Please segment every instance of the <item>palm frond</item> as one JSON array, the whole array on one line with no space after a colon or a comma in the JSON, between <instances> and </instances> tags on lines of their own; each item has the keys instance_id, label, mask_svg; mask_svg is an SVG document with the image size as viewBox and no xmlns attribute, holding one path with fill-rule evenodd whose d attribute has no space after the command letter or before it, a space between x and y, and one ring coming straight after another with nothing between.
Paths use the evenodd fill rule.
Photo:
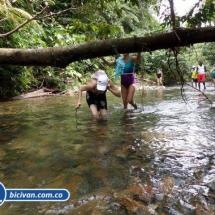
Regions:
<instances>
[{"instance_id":1,"label":"palm frond","mask_svg":"<svg viewBox=\"0 0 215 215\"><path fill-rule=\"evenodd\" d=\"M32 18L32 16L28 13L25 11L18 8L12 7L7 4L0 4L0 18L5 18L9 21L13 23L14 26L16 26L22 23L26 20ZM38 33L39 32L43 34L45 34L43 28L39 25L37 21L33 20L27 24L27 26L33 29Z\"/></svg>"}]
</instances>

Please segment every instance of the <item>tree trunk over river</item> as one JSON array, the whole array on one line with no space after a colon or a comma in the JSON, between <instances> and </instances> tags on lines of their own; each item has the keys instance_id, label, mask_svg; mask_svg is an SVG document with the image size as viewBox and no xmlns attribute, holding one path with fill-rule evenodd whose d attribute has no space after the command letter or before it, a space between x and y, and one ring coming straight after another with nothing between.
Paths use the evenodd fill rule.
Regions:
<instances>
[{"instance_id":1,"label":"tree trunk over river","mask_svg":"<svg viewBox=\"0 0 215 215\"><path fill-rule=\"evenodd\" d=\"M71 63L77 61L104 56L115 55L121 53L145 52L149 52L157 50L190 45L198 43L209 42L215 42L215 27L208 27L204 28L194 28L192 29L180 28L173 31L153 36L140 37L126 38L117 39L99 40L64 47L60 47L33 49L14 49L0 48L0 65L11 65L34 66L48 66L65 68L67 66Z\"/></svg>"}]
</instances>

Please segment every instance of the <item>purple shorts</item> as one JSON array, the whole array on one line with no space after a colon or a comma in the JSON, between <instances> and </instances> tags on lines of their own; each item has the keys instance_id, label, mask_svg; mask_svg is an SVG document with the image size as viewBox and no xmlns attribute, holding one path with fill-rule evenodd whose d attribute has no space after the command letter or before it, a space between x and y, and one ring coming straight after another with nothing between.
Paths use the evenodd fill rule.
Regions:
<instances>
[{"instance_id":1,"label":"purple shorts","mask_svg":"<svg viewBox=\"0 0 215 215\"><path fill-rule=\"evenodd\" d=\"M136 84L136 80L134 74L134 73L130 74L127 74L121 75L121 85L125 86L124 87L128 89L130 85L135 84Z\"/></svg>"}]
</instances>

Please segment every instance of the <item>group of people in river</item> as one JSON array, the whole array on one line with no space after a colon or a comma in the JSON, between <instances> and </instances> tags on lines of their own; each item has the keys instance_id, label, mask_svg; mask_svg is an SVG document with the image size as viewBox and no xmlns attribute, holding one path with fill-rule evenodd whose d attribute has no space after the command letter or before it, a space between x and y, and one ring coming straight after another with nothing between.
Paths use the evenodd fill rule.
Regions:
<instances>
[{"instance_id":1,"label":"group of people in river","mask_svg":"<svg viewBox=\"0 0 215 215\"><path fill-rule=\"evenodd\" d=\"M93 76L91 81L85 85L79 88L78 95L78 102L75 109L79 109L81 106L81 102L82 92L86 90L86 100L93 116L98 117L100 112L101 117L105 117L107 114L107 104L106 93L108 89L114 96L121 97L122 95L122 98L124 109L128 109L129 104L135 109L137 109L137 105L134 99L134 95L136 87L135 86L136 82L135 75L135 63L141 58L141 53L137 53L137 55L133 56L128 53L124 53L122 57L120 57L115 61L108 61L103 57L100 58L105 64L111 66L115 66L115 78L121 77L121 91L114 85L113 81L109 79L104 70L100 70Z\"/></svg>"},{"instance_id":2,"label":"group of people in river","mask_svg":"<svg viewBox=\"0 0 215 215\"><path fill-rule=\"evenodd\" d=\"M201 88L201 82L203 85L205 91L206 89L206 84L205 86L206 77L206 73L208 70L211 74L213 79L214 86L215 88L215 66L209 71L203 63L202 61L199 61L198 65L196 66L193 65L191 69L191 86L197 88L197 83L198 85L199 92Z\"/></svg>"},{"instance_id":3,"label":"group of people in river","mask_svg":"<svg viewBox=\"0 0 215 215\"><path fill-rule=\"evenodd\" d=\"M137 55L132 56L128 53L124 53L123 56L113 61L108 61L103 57L100 58L105 64L111 66L115 66L115 78L121 77L121 89L114 85L113 81L109 79L105 71L101 69L92 75L92 80L85 85L80 87L78 91L78 101L76 107L78 110L81 106L81 102L82 92L86 90L86 100L93 116L98 118L99 114L103 117L107 116L107 102L106 93L108 89L114 96L118 97L122 97L124 109L128 109L129 104L135 109L137 109L137 104L134 100L134 95L136 87L135 70L135 66L136 62L140 59L141 55L139 52ZM197 83L199 91L201 87L200 83L202 83L205 91L206 87L205 83L206 77L206 71L208 71L206 67L201 60L198 65L192 67L191 72L191 86L197 88ZM163 74L161 69L157 69L156 74L157 82L157 86L163 86L163 82L162 80ZM215 88L215 66L211 71L209 71L212 75L214 86Z\"/></svg>"},{"instance_id":4,"label":"group of people in river","mask_svg":"<svg viewBox=\"0 0 215 215\"><path fill-rule=\"evenodd\" d=\"M78 91L78 101L75 109L79 109L81 106L82 91L86 91L86 100L89 107L93 116L97 118L100 114L103 117L107 116L107 102L106 93L108 89L114 96L118 97L122 97L122 101L123 103L124 109L128 109L129 104L135 109L137 109L137 104L134 100L134 95L136 87L135 69L135 65L141 56L140 52L133 56L128 53L124 53L122 57L120 57L113 61L108 61L103 57L100 58L106 65L111 66L115 66L115 78L121 77L121 91L114 84L112 80L110 80L104 70L100 70L96 72L96 73L92 75L92 80L85 85L80 87ZM162 78L163 74L161 69L157 69L156 75L157 79L157 86L163 86Z\"/></svg>"}]
</instances>

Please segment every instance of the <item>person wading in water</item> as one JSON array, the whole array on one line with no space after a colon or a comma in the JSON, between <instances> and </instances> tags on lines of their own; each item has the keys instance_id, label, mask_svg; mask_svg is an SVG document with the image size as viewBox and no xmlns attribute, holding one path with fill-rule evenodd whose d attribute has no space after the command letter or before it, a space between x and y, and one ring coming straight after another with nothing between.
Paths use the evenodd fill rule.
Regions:
<instances>
[{"instance_id":1,"label":"person wading in water","mask_svg":"<svg viewBox=\"0 0 215 215\"><path fill-rule=\"evenodd\" d=\"M94 117L99 117L99 112L102 117L106 117L107 115L107 104L106 93L108 89L113 95L117 97L121 97L121 91L115 86L111 80L109 80L106 74L102 74L97 77L98 78L93 78L90 82L85 85L80 87L78 91L78 101L75 109L79 109L81 106L81 102L82 92L86 90L86 100L93 116Z\"/></svg>"},{"instance_id":2,"label":"person wading in water","mask_svg":"<svg viewBox=\"0 0 215 215\"><path fill-rule=\"evenodd\" d=\"M115 66L115 79L117 79L119 75L120 77L121 75L121 87L122 97L124 108L124 109L128 109L128 104L132 105L135 109L137 109L137 105L135 101L134 100L134 95L136 87L136 81L134 71L135 73L135 63L140 59L141 55L141 53L139 53L135 56L130 56L130 54L129 53L125 53L124 52L123 57L119 57L116 61L108 61L103 57L101 57L102 61L106 64L110 66Z\"/></svg>"}]
</instances>

